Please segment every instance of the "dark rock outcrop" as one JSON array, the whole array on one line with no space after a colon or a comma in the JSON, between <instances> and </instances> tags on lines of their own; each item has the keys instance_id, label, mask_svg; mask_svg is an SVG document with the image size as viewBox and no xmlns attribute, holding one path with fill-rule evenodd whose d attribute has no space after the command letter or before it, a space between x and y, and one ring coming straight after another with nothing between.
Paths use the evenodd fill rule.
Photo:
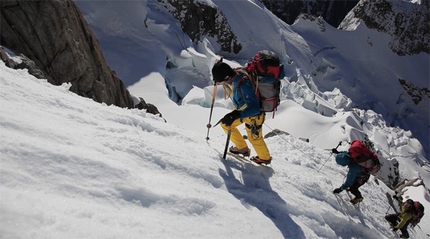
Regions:
<instances>
[{"instance_id":1,"label":"dark rock outcrop","mask_svg":"<svg viewBox=\"0 0 430 239\"><path fill-rule=\"evenodd\" d=\"M135 105L135 108L142 110L142 109L146 109L147 111L147 113L155 114L159 114L160 117L162 117L162 114L158 111L157 107L152 104L146 102L143 98L139 97L139 103Z\"/></svg>"},{"instance_id":2,"label":"dark rock outcrop","mask_svg":"<svg viewBox=\"0 0 430 239\"><path fill-rule=\"evenodd\" d=\"M357 0L345 0L341 1L337 0L327 0L323 1L311 0L286 0L282 1L276 0L261 0L262 3L273 13L282 20L288 24L293 24L299 15L304 14L311 15L317 17L322 17L326 22L335 27L337 27L341 23L344 18L349 12L359 1Z\"/></svg>"},{"instance_id":3,"label":"dark rock outcrop","mask_svg":"<svg viewBox=\"0 0 430 239\"><path fill-rule=\"evenodd\" d=\"M19 57L21 62L17 62L13 60L8 56L3 48L4 47L0 47L0 59L4 62L7 67L14 69L27 69L29 73L39 79L47 79L49 83L53 81L51 77L47 74L41 70L37 66L34 62L27 57L21 54Z\"/></svg>"},{"instance_id":4,"label":"dark rock outcrop","mask_svg":"<svg viewBox=\"0 0 430 239\"><path fill-rule=\"evenodd\" d=\"M182 30L195 42L200 41L202 36L207 36L214 37L220 45L222 51L232 53L238 54L242 48L225 17L219 9L210 6L198 1L192 0L176 1L178 0L158 0L181 24Z\"/></svg>"},{"instance_id":5,"label":"dark rock outcrop","mask_svg":"<svg viewBox=\"0 0 430 239\"><path fill-rule=\"evenodd\" d=\"M428 99L426 100L430 99L430 92L429 88L424 87L420 87L415 85L411 82L404 79L399 79L400 84L401 84L410 97L411 97L413 102L417 105L422 101Z\"/></svg>"},{"instance_id":6,"label":"dark rock outcrop","mask_svg":"<svg viewBox=\"0 0 430 239\"><path fill-rule=\"evenodd\" d=\"M110 69L105 60L98 42L79 10L71 0L29 1L10 0L1 2L1 45L26 56L33 61L37 67L41 70L50 83L57 85L67 82L71 82L72 86L70 90L82 96L91 98L98 102L103 102L109 105L113 104L122 107L134 108L134 104L131 96L121 80L117 77L116 73Z\"/></svg>"},{"instance_id":7,"label":"dark rock outcrop","mask_svg":"<svg viewBox=\"0 0 430 239\"><path fill-rule=\"evenodd\" d=\"M29 73L39 79L46 79L50 82L53 82L53 79L43 71L39 69L39 67L31 60L27 57L21 54L19 57L19 63L15 60L9 57L5 50L0 46L0 59L4 62L7 67L14 69L27 69ZM141 110L145 109L147 113L158 115L162 118L162 114L158 110L158 108L154 105L146 102L142 97L135 98L134 103L134 107Z\"/></svg>"}]
</instances>

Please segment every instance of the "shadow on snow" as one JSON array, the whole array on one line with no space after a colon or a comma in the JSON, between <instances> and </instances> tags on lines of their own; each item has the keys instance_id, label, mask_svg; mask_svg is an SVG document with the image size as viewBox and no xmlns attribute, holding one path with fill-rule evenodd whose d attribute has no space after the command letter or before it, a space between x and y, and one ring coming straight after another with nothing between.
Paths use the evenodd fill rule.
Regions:
<instances>
[{"instance_id":1,"label":"shadow on snow","mask_svg":"<svg viewBox=\"0 0 430 239\"><path fill-rule=\"evenodd\" d=\"M246 207L250 205L258 209L273 222L285 238L306 238L302 230L289 216L286 203L277 193L272 190L269 181L274 172L272 168L244 163L234 162L227 160L222 160L226 170L219 169L219 175L223 178L228 191L234 196L241 201L244 206ZM236 168L242 172L242 177L243 183L235 177L232 168Z\"/></svg>"}]
</instances>

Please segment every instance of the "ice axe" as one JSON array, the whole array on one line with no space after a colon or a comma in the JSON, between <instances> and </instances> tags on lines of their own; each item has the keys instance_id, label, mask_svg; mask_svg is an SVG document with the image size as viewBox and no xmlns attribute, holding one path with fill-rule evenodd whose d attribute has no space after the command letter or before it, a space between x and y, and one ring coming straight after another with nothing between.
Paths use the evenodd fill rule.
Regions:
<instances>
[{"instance_id":1,"label":"ice axe","mask_svg":"<svg viewBox=\"0 0 430 239\"><path fill-rule=\"evenodd\" d=\"M320 171L324 166L330 158L332 156L333 152L331 152L329 156L322 166L321 167L317 172L321 172ZM342 143L342 141L338 142L340 143L335 147L336 151L337 149Z\"/></svg>"}]
</instances>

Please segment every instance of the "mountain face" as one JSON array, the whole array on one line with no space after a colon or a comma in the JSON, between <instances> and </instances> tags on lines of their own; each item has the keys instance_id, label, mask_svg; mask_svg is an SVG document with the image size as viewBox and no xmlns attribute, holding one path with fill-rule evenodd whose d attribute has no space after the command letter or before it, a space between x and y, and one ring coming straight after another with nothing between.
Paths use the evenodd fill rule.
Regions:
<instances>
[{"instance_id":1,"label":"mountain face","mask_svg":"<svg viewBox=\"0 0 430 239\"><path fill-rule=\"evenodd\" d=\"M393 1L383 0L377 1L361 0L351 11L340 25L338 29L347 30L355 30L360 22L364 23L369 28L387 34L389 37L388 47L398 56L405 57L422 54L430 54L430 13L429 9L430 5L429 1L410 2L406 1ZM430 94L430 90L428 84L429 75L427 75L427 84L423 84L412 77L411 78L397 77L397 83L403 87L404 93L398 96L397 102L399 110L395 113L394 120L391 122L387 120L392 126L398 126L399 124L394 122L401 122L407 120L420 119L421 122L416 122L428 128L428 123ZM424 133L413 131L415 135L423 135L419 138L424 142L428 142L428 133ZM399 123L403 128L408 128L405 124ZM427 66L429 62L427 57ZM423 61L424 66L426 65Z\"/></svg>"},{"instance_id":2,"label":"mountain face","mask_svg":"<svg viewBox=\"0 0 430 239\"><path fill-rule=\"evenodd\" d=\"M221 46L221 50L225 52L238 54L243 47L237 39L222 11L215 6L211 6L201 2L193 0L178 1L176 0L157 0L180 22L183 32L187 34L195 42L200 41L202 36L207 36L214 37ZM289 24L293 24L300 14L306 14L314 16L322 16L325 21L331 25L337 27L349 12L359 1L338 1L330 0L326 1L304 0L300 1L294 0L281 1L273 0L260 0L264 5L280 19Z\"/></svg>"},{"instance_id":3,"label":"mountain face","mask_svg":"<svg viewBox=\"0 0 430 239\"><path fill-rule=\"evenodd\" d=\"M98 42L79 10L72 1L65 0L45 1L19 1L11 0L1 2L1 44L10 49L23 54L33 61L38 68L43 72L42 77L46 78L51 84L60 85L69 81L72 85L70 90L82 96L91 98L98 102L103 102L109 105L113 104L121 107L134 108L134 103L130 94L115 72L110 69L105 60Z\"/></svg>"},{"instance_id":4,"label":"mountain face","mask_svg":"<svg viewBox=\"0 0 430 239\"><path fill-rule=\"evenodd\" d=\"M172 0L157 0L180 22L183 32L185 33L195 42L200 41L202 36L208 36L216 38L221 47L221 51L238 54L242 47L230 27L227 20L221 11L215 7L197 1L191 0L180 1Z\"/></svg>"},{"instance_id":5,"label":"mountain face","mask_svg":"<svg viewBox=\"0 0 430 239\"><path fill-rule=\"evenodd\" d=\"M345 20L340 24L339 28L343 30L349 30L354 27L359 20L362 20L368 28L389 34L391 37L391 41L389 44L390 49L400 56L418 54L422 52L430 54L430 30L429 26L430 18L430 14L429 9L430 5L429 1L423 1L419 4L403 1L393 1L383 0L377 1L361 0L345 18Z\"/></svg>"},{"instance_id":6,"label":"mountain face","mask_svg":"<svg viewBox=\"0 0 430 239\"><path fill-rule=\"evenodd\" d=\"M287 0L283 1L275 0L260 0L264 5L279 18L290 25L294 23L297 18L300 14L306 14L321 17L328 23L333 26L336 27L341 23L344 18L350 11L359 1L343 1L327 0L323 1L309 0L303 0L299 1L295 0Z\"/></svg>"}]
</instances>

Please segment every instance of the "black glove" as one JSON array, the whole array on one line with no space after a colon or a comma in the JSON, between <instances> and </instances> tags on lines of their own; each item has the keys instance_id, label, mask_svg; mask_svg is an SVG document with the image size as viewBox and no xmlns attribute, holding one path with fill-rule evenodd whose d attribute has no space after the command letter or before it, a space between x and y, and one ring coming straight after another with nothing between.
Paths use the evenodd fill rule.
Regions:
<instances>
[{"instance_id":1,"label":"black glove","mask_svg":"<svg viewBox=\"0 0 430 239\"><path fill-rule=\"evenodd\" d=\"M395 227L391 230L394 232L395 232L399 229Z\"/></svg>"},{"instance_id":2,"label":"black glove","mask_svg":"<svg viewBox=\"0 0 430 239\"><path fill-rule=\"evenodd\" d=\"M339 153L337 149L335 148L333 148L332 151L332 153L337 154Z\"/></svg>"},{"instance_id":3,"label":"black glove","mask_svg":"<svg viewBox=\"0 0 430 239\"><path fill-rule=\"evenodd\" d=\"M341 188L338 188L334 189L333 193L336 194L337 194L343 191L343 189Z\"/></svg>"},{"instance_id":4,"label":"black glove","mask_svg":"<svg viewBox=\"0 0 430 239\"><path fill-rule=\"evenodd\" d=\"M227 114L221 119L221 123L222 123L227 126L231 126L231 125L236 119L240 118L240 114L239 111L235 110Z\"/></svg>"}]
</instances>

